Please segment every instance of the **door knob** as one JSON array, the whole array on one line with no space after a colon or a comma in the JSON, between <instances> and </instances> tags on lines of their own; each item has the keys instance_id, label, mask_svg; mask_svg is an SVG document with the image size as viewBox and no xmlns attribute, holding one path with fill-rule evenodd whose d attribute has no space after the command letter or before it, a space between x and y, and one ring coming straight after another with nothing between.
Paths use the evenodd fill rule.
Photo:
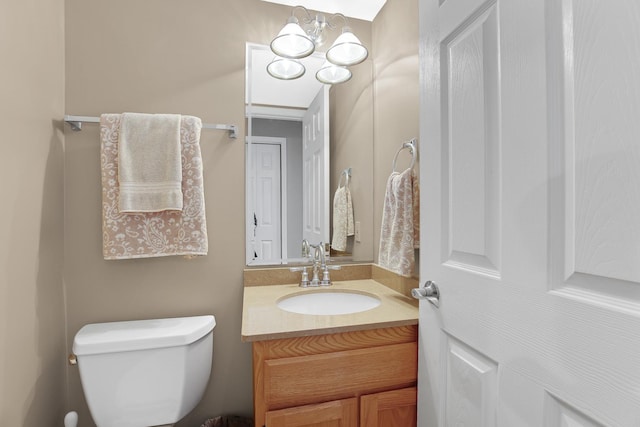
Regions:
<instances>
[{"instance_id":1,"label":"door knob","mask_svg":"<svg viewBox=\"0 0 640 427\"><path fill-rule=\"evenodd\" d=\"M417 288L412 289L411 293L414 298L420 300L425 299L437 307L439 307L439 302L440 294L439 289L435 283L431 281L427 281L423 287Z\"/></svg>"}]
</instances>

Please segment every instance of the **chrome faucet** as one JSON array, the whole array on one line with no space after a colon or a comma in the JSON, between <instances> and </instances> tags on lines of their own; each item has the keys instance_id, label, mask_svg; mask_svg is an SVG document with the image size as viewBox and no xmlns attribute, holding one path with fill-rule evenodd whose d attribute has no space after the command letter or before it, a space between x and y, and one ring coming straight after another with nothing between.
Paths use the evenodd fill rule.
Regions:
<instances>
[{"instance_id":1,"label":"chrome faucet","mask_svg":"<svg viewBox=\"0 0 640 427\"><path fill-rule=\"evenodd\" d=\"M321 241L318 245L314 246L315 251L314 252L314 261L318 261L323 269L326 265L326 261L324 245Z\"/></svg>"},{"instance_id":2,"label":"chrome faucet","mask_svg":"<svg viewBox=\"0 0 640 427\"><path fill-rule=\"evenodd\" d=\"M304 258L309 258L310 256L310 245L307 239L303 239L302 242L302 251L301 256Z\"/></svg>"},{"instance_id":3,"label":"chrome faucet","mask_svg":"<svg viewBox=\"0 0 640 427\"><path fill-rule=\"evenodd\" d=\"M333 269L336 270L342 268L339 266L328 266L326 262L326 255L324 245L321 241L318 245L309 244L305 238L303 241L303 257L309 257L310 255L311 248L315 249L312 261L312 277L310 280L307 271L307 266L289 268L293 272L302 271L302 277L299 286L302 287L311 287L328 286L332 284L329 275L329 269ZM319 278L321 274L323 278Z\"/></svg>"},{"instance_id":4,"label":"chrome faucet","mask_svg":"<svg viewBox=\"0 0 640 427\"><path fill-rule=\"evenodd\" d=\"M330 281L327 280L327 283L319 279L319 274L322 269L323 274L325 270L328 272L326 265L326 261L323 242L320 242L317 246L313 246L315 250L313 260L313 274L311 282L313 287L315 283L315 286L322 285L329 285Z\"/></svg>"}]
</instances>

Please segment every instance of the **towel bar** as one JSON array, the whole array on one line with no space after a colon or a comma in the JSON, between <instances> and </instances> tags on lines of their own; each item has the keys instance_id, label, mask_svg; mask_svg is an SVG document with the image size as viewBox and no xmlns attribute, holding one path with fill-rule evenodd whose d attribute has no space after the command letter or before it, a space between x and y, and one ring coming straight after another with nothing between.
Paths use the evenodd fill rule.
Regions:
<instances>
[{"instance_id":1,"label":"towel bar","mask_svg":"<svg viewBox=\"0 0 640 427\"><path fill-rule=\"evenodd\" d=\"M64 115L64 121L69 124L73 131L78 131L82 130L82 123L100 123L100 117L86 116L80 116ZM218 124L203 124L203 129L208 129L225 130L229 131L229 137L236 140L238 130L236 125Z\"/></svg>"}]
</instances>

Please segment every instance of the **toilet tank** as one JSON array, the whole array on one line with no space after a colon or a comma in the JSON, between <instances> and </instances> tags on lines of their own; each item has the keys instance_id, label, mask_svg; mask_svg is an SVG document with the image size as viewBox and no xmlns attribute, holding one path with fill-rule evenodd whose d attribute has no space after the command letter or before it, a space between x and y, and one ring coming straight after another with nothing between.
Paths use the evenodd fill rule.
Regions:
<instances>
[{"instance_id":1,"label":"toilet tank","mask_svg":"<svg viewBox=\"0 0 640 427\"><path fill-rule=\"evenodd\" d=\"M193 409L201 399L210 377L212 358L212 332L215 325L214 315L90 324L80 329L74 338L73 351L77 357L83 391L94 421L98 427L134 427L164 425L177 422Z\"/></svg>"}]
</instances>

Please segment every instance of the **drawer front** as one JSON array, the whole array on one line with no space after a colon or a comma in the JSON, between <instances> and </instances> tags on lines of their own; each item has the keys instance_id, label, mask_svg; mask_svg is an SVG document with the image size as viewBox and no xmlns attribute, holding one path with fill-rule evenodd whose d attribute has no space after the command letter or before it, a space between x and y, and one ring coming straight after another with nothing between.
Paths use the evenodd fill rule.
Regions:
<instances>
[{"instance_id":1,"label":"drawer front","mask_svg":"<svg viewBox=\"0 0 640 427\"><path fill-rule=\"evenodd\" d=\"M280 408L355 396L372 392L414 385L417 378L417 342L315 355L294 357L264 361L264 401L268 408Z\"/></svg>"},{"instance_id":2,"label":"drawer front","mask_svg":"<svg viewBox=\"0 0 640 427\"><path fill-rule=\"evenodd\" d=\"M342 400L271 411L266 412L265 423L266 427L343 427L357 427L358 423L358 402L356 398L352 398Z\"/></svg>"}]
</instances>

